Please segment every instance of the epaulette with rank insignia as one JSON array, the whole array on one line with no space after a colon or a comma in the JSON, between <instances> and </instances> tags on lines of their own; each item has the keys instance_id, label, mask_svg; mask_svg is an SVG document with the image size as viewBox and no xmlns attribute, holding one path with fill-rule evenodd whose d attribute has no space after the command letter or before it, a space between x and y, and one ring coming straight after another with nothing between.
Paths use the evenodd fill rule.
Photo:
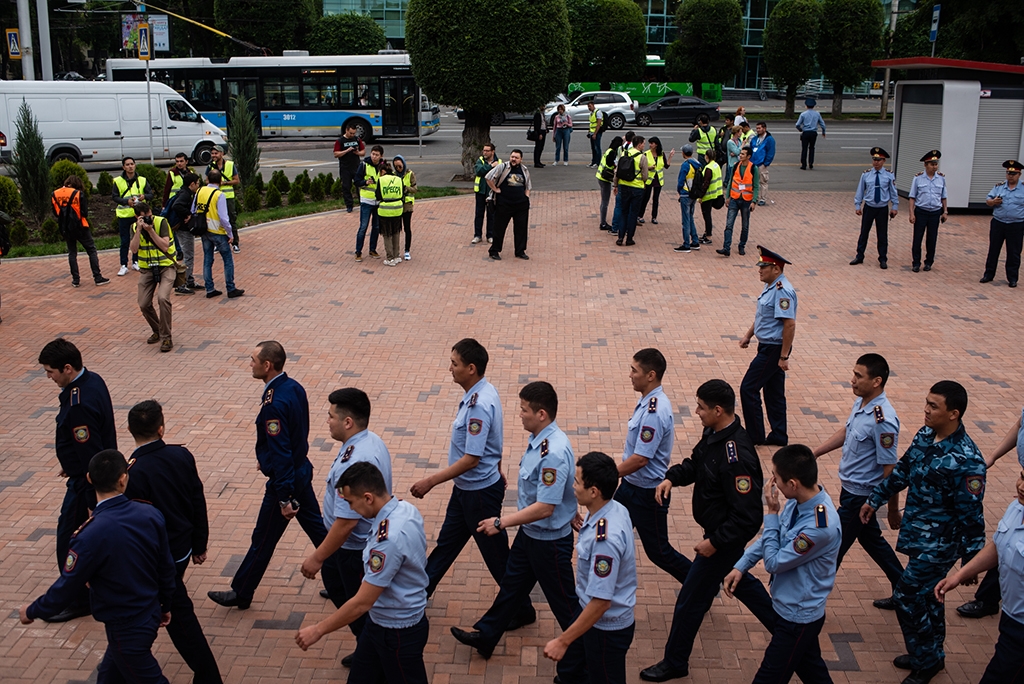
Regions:
<instances>
[{"instance_id":1,"label":"epaulette with rank insignia","mask_svg":"<svg viewBox=\"0 0 1024 684\"><path fill-rule=\"evenodd\" d=\"M130 470L133 465L135 464L136 460L137 459L133 457L129 459L128 458L126 469Z\"/></svg>"},{"instance_id":2,"label":"epaulette with rank insignia","mask_svg":"<svg viewBox=\"0 0 1024 684\"><path fill-rule=\"evenodd\" d=\"M70 538L73 539L93 521L94 516L90 516L73 532Z\"/></svg>"},{"instance_id":3,"label":"epaulette with rank insignia","mask_svg":"<svg viewBox=\"0 0 1024 684\"><path fill-rule=\"evenodd\" d=\"M478 398L478 393L474 393L470 398L468 405L469 407L473 407L476 405Z\"/></svg>"},{"instance_id":4,"label":"epaulette with rank insignia","mask_svg":"<svg viewBox=\"0 0 1024 684\"><path fill-rule=\"evenodd\" d=\"M925 172L921 171L917 173L916 172L915 177L918 176L922 175Z\"/></svg>"},{"instance_id":5,"label":"epaulette with rank insignia","mask_svg":"<svg viewBox=\"0 0 1024 684\"><path fill-rule=\"evenodd\" d=\"M270 388L267 392L266 397L262 405L266 405L272 403L273 396L274 390Z\"/></svg>"},{"instance_id":6,"label":"epaulette with rank insignia","mask_svg":"<svg viewBox=\"0 0 1024 684\"><path fill-rule=\"evenodd\" d=\"M783 284L781 280L778 280L776 284L776 289L781 290L783 289Z\"/></svg>"},{"instance_id":7,"label":"epaulette with rank insignia","mask_svg":"<svg viewBox=\"0 0 1024 684\"><path fill-rule=\"evenodd\" d=\"M384 541L388 539L388 519L385 519L381 521L378 527L377 538L378 542Z\"/></svg>"},{"instance_id":8,"label":"epaulette with rank insignia","mask_svg":"<svg viewBox=\"0 0 1024 684\"><path fill-rule=\"evenodd\" d=\"M81 400L81 395L79 387L74 387L71 391L69 401L69 406L74 406L80 404Z\"/></svg>"},{"instance_id":9,"label":"epaulette with rank insignia","mask_svg":"<svg viewBox=\"0 0 1024 684\"><path fill-rule=\"evenodd\" d=\"M596 527L596 541L603 541L607 540L607 521L604 517L598 520Z\"/></svg>"},{"instance_id":10,"label":"epaulette with rank insignia","mask_svg":"<svg viewBox=\"0 0 1024 684\"><path fill-rule=\"evenodd\" d=\"M543 457L547 456L549 453L549 444L548 439L545 438L540 445L540 456Z\"/></svg>"},{"instance_id":11,"label":"epaulette with rank insignia","mask_svg":"<svg viewBox=\"0 0 1024 684\"><path fill-rule=\"evenodd\" d=\"M657 409L657 397L651 397L649 400L648 413L656 413Z\"/></svg>"},{"instance_id":12,"label":"epaulette with rank insignia","mask_svg":"<svg viewBox=\"0 0 1024 684\"><path fill-rule=\"evenodd\" d=\"M737 463L739 459L738 458L738 452L735 440L726 442L727 459L729 463Z\"/></svg>"},{"instance_id":13,"label":"epaulette with rank insignia","mask_svg":"<svg viewBox=\"0 0 1024 684\"><path fill-rule=\"evenodd\" d=\"M876 424L882 423L885 421L884 410L880 405L876 405L873 410Z\"/></svg>"},{"instance_id":14,"label":"epaulette with rank insignia","mask_svg":"<svg viewBox=\"0 0 1024 684\"><path fill-rule=\"evenodd\" d=\"M944 177L944 173L940 171L936 171L937 175L942 176Z\"/></svg>"},{"instance_id":15,"label":"epaulette with rank insignia","mask_svg":"<svg viewBox=\"0 0 1024 684\"><path fill-rule=\"evenodd\" d=\"M828 528L828 522L827 509L822 503L815 507L815 520L817 528Z\"/></svg>"},{"instance_id":16,"label":"epaulette with rank insignia","mask_svg":"<svg viewBox=\"0 0 1024 684\"><path fill-rule=\"evenodd\" d=\"M351 457L354 450L354 445L349 445L346 449L341 458L341 462L347 462Z\"/></svg>"}]
</instances>

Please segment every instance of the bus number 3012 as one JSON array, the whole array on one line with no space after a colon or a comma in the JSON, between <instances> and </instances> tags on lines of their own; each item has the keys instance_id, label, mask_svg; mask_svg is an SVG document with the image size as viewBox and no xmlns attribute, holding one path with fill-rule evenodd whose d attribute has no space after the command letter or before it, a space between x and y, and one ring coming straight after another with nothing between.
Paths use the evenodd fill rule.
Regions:
<instances>
[{"instance_id":1,"label":"bus number 3012","mask_svg":"<svg viewBox=\"0 0 1024 684\"><path fill-rule=\"evenodd\" d=\"M283 120L288 121L292 120L296 120L296 115L294 114L283 114L282 117Z\"/></svg>"}]
</instances>

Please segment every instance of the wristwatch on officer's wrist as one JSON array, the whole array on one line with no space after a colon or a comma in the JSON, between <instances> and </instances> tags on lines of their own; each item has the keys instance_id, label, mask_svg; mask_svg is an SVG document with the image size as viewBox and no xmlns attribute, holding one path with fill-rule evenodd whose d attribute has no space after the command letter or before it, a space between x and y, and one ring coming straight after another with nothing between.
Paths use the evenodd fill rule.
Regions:
<instances>
[{"instance_id":1,"label":"wristwatch on officer's wrist","mask_svg":"<svg viewBox=\"0 0 1024 684\"><path fill-rule=\"evenodd\" d=\"M493 522L494 528L500 531L502 528L501 521L500 517L496 517Z\"/></svg>"}]
</instances>

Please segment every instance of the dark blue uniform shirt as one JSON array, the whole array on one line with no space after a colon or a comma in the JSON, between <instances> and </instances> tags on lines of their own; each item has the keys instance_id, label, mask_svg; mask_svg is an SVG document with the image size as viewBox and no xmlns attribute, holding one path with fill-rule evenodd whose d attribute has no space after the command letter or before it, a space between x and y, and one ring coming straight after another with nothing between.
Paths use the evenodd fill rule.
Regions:
<instances>
[{"instance_id":1,"label":"dark blue uniform shirt","mask_svg":"<svg viewBox=\"0 0 1024 684\"><path fill-rule=\"evenodd\" d=\"M85 477L91 457L103 449L117 449L116 429L111 399L106 384L100 376L83 368L82 372L60 392L55 441L57 458L66 475L70 477Z\"/></svg>"},{"instance_id":2,"label":"dark blue uniform shirt","mask_svg":"<svg viewBox=\"0 0 1024 684\"><path fill-rule=\"evenodd\" d=\"M256 419L257 440L255 449L261 472L267 476L280 501L290 500L294 492L296 479L303 483L312 477L312 465L308 459L309 407L305 390L299 383L283 373L268 382L263 394L261 409Z\"/></svg>"}]
</instances>

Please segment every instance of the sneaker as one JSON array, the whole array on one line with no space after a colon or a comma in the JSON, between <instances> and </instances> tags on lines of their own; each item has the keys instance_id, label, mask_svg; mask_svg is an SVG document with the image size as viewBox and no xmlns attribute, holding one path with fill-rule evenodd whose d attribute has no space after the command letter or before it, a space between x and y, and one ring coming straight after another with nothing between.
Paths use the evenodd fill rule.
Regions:
<instances>
[{"instance_id":1,"label":"sneaker","mask_svg":"<svg viewBox=\"0 0 1024 684\"><path fill-rule=\"evenodd\" d=\"M211 299L209 298L214 298L222 295L224 293L216 289L211 291L206 292L206 298Z\"/></svg>"},{"instance_id":2,"label":"sneaker","mask_svg":"<svg viewBox=\"0 0 1024 684\"><path fill-rule=\"evenodd\" d=\"M406 251L404 254L404 260L407 261L411 261L411 256L410 252Z\"/></svg>"},{"instance_id":3,"label":"sneaker","mask_svg":"<svg viewBox=\"0 0 1024 684\"><path fill-rule=\"evenodd\" d=\"M240 246L236 245L233 245L232 248L233 253L237 254L240 253Z\"/></svg>"},{"instance_id":4,"label":"sneaker","mask_svg":"<svg viewBox=\"0 0 1024 684\"><path fill-rule=\"evenodd\" d=\"M702 235L699 239L699 243L704 244L711 244L712 242L711 238L710 237L706 235Z\"/></svg>"},{"instance_id":5,"label":"sneaker","mask_svg":"<svg viewBox=\"0 0 1024 684\"><path fill-rule=\"evenodd\" d=\"M595 168L596 166L596 165L592 163L587 165L587 168Z\"/></svg>"},{"instance_id":6,"label":"sneaker","mask_svg":"<svg viewBox=\"0 0 1024 684\"><path fill-rule=\"evenodd\" d=\"M369 256L372 258L381 258L378 252L374 250L369 251Z\"/></svg>"},{"instance_id":7,"label":"sneaker","mask_svg":"<svg viewBox=\"0 0 1024 684\"><path fill-rule=\"evenodd\" d=\"M386 259L382 262L386 266L392 267L398 265L398 262L396 260Z\"/></svg>"},{"instance_id":8,"label":"sneaker","mask_svg":"<svg viewBox=\"0 0 1024 684\"><path fill-rule=\"evenodd\" d=\"M140 271L140 268L138 262L133 262L131 268L136 271Z\"/></svg>"},{"instance_id":9,"label":"sneaker","mask_svg":"<svg viewBox=\"0 0 1024 684\"><path fill-rule=\"evenodd\" d=\"M128 271L128 267L124 265L122 265L119 270L117 274L119 276L123 276L127 275Z\"/></svg>"},{"instance_id":10,"label":"sneaker","mask_svg":"<svg viewBox=\"0 0 1024 684\"><path fill-rule=\"evenodd\" d=\"M687 253L691 252L690 246L686 245L681 245L678 247L674 248L673 252L683 253Z\"/></svg>"},{"instance_id":11,"label":"sneaker","mask_svg":"<svg viewBox=\"0 0 1024 684\"><path fill-rule=\"evenodd\" d=\"M569 162L568 161L564 161L563 164L564 166L568 166L569 164Z\"/></svg>"},{"instance_id":12,"label":"sneaker","mask_svg":"<svg viewBox=\"0 0 1024 684\"><path fill-rule=\"evenodd\" d=\"M166 338L161 342L160 352L169 352L173 347L173 343L171 338Z\"/></svg>"},{"instance_id":13,"label":"sneaker","mask_svg":"<svg viewBox=\"0 0 1024 684\"><path fill-rule=\"evenodd\" d=\"M758 207L759 206L765 206L765 201L762 199L757 202Z\"/></svg>"},{"instance_id":14,"label":"sneaker","mask_svg":"<svg viewBox=\"0 0 1024 684\"><path fill-rule=\"evenodd\" d=\"M355 261L358 262L362 262L363 260L362 254L357 252L355 255Z\"/></svg>"},{"instance_id":15,"label":"sneaker","mask_svg":"<svg viewBox=\"0 0 1024 684\"><path fill-rule=\"evenodd\" d=\"M95 285L97 286L101 286L109 283L111 279L100 276L101 277L95 280Z\"/></svg>"},{"instance_id":16,"label":"sneaker","mask_svg":"<svg viewBox=\"0 0 1024 684\"><path fill-rule=\"evenodd\" d=\"M625 246L633 246L636 244L635 241L628 239L627 239L625 243Z\"/></svg>"},{"instance_id":17,"label":"sneaker","mask_svg":"<svg viewBox=\"0 0 1024 684\"><path fill-rule=\"evenodd\" d=\"M651 224L658 225L658 223L657 219L652 218Z\"/></svg>"},{"instance_id":18,"label":"sneaker","mask_svg":"<svg viewBox=\"0 0 1024 684\"><path fill-rule=\"evenodd\" d=\"M476 244L480 243L482 241L482 237L476 236L471 240L471 244L475 245Z\"/></svg>"},{"instance_id":19,"label":"sneaker","mask_svg":"<svg viewBox=\"0 0 1024 684\"><path fill-rule=\"evenodd\" d=\"M699 243L695 243L691 245L691 250L695 251L699 251L700 249L700 245Z\"/></svg>"},{"instance_id":20,"label":"sneaker","mask_svg":"<svg viewBox=\"0 0 1024 684\"><path fill-rule=\"evenodd\" d=\"M174 293L178 295L191 295L195 294L194 290L190 289L186 286L182 286L174 289Z\"/></svg>"},{"instance_id":21,"label":"sneaker","mask_svg":"<svg viewBox=\"0 0 1024 684\"><path fill-rule=\"evenodd\" d=\"M493 238L489 237L487 240L488 244L492 244L493 242Z\"/></svg>"},{"instance_id":22,"label":"sneaker","mask_svg":"<svg viewBox=\"0 0 1024 684\"><path fill-rule=\"evenodd\" d=\"M81 287L80 286L80 282L76 281L73 281L72 283L72 287L77 288Z\"/></svg>"},{"instance_id":23,"label":"sneaker","mask_svg":"<svg viewBox=\"0 0 1024 684\"><path fill-rule=\"evenodd\" d=\"M236 288L229 291L227 296L230 298L235 298L243 296L245 292L244 289Z\"/></svg>"}]
</instances>

